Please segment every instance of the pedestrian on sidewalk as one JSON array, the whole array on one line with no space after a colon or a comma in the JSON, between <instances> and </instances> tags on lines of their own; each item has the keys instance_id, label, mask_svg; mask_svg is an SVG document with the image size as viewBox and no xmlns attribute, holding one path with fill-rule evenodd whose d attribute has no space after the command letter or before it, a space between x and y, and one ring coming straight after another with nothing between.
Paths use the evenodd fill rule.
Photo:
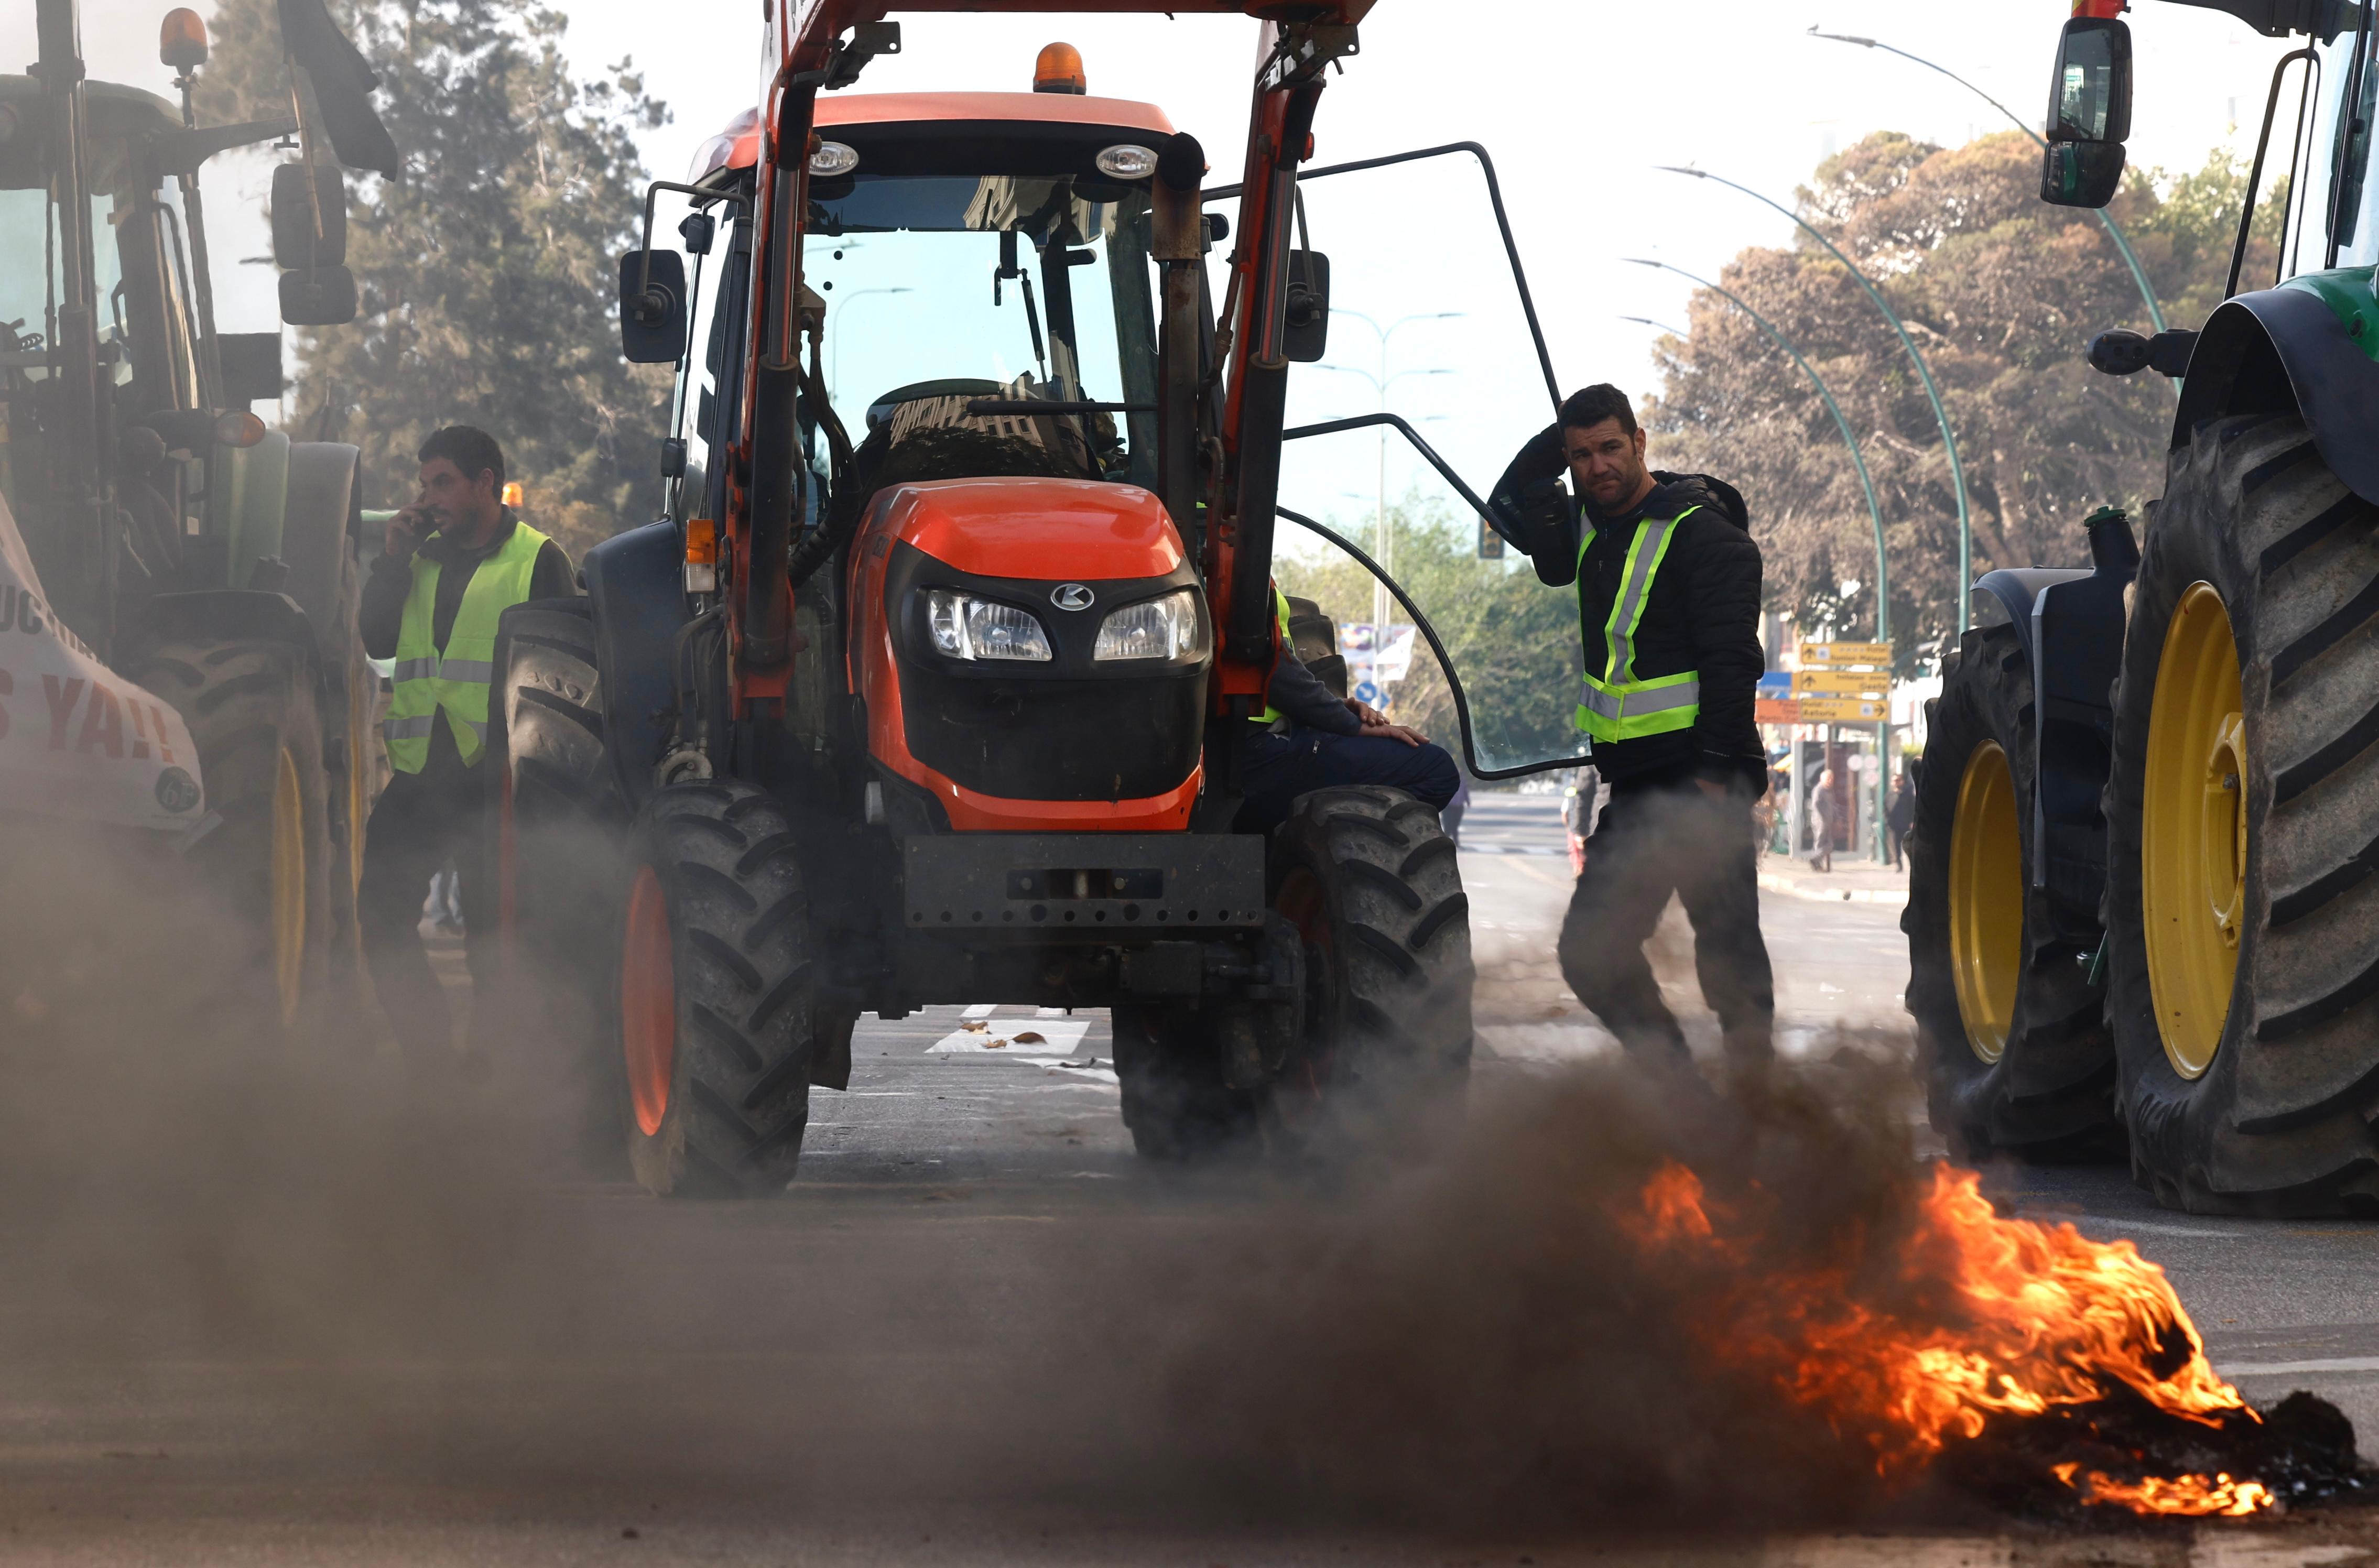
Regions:
<instances>
[{"instance_id":1,"label":"pedestrian on sidewalk","mask_svg":"<svg viewBox=\"0 0 2379 1568\"><path fill-rule=\"evenodd\" d=\"M1611 793L1594 826L1557 949L1568 984L1638 1061L1666 1070L1691 1069L1684 1032L1664 1004L1643 948L1673 892L1694 926L1697 971L1704 995L1721 1019L1731 1073L1761 1078L1772 1057L1773 981L1760 926L1751 808L1766 788L1767 766L1755 722L1755 690L1765 665L1757 635L1762 565L1741 495L1715 477L1650 471L1645 461L1648 441L1625 393L1607 384L1587 388L1564 402L1557 422L1524 445L1497 485L1492 504L1547 585L1576 586L1585 672L1576 722L1589 738L1593 765Z\"/></svg>"},{"instance_id":2,"label":"pedestrian on sidewalk","mask_svg":"<svg viewBox=\"0 0 2379 1568\"><path fill-rule=\"evenodd\" d=\"M1830 874L1835 836L1836 776L1830 766L1821 771L1809 802L1809 828L1811 838L1809 863L1814 871Z\"/></svg>"},{"instance_id":3,"label":"pedestrian on sidewalk","mask_svg":"<svg viewBox=\"0 0 2379 1568\"><path fill-rule=\"evenodd\" d=\"M502 501L506 465L498 442L483 430L459 426L437 430L418 451L419 499L392 517L362 593L358 622L368 654L395 660L394 693L383 730L393 774L368 821L356 911L365 955L382 1010L408 1056L423 1061L452 1048L452 1020L444 988L430 968L419 930L424 888L451 859L457 872L466 963L474 983L473 1049L487 1048L495 983L496 928L491 883L481 862L486 748L495 635L502 610L529 598L574 596L573 568L562 548L517 518Z\"/></svg>"},{"instance_id":4,"label":"pedestrian on sidewalk","mask_svg":"<svg viewBox=\"0 0 2379 1568\"><path fill-rule=\"evenodd\" d=\"M1899 774L1894 792L1889 804L1887 814L1888 838L1891 866L1898 868L1904 865L1904 840L1913 825L1915 809L1915 792L1911 765L1904 765Z\"/></svg>"}]
</instances>

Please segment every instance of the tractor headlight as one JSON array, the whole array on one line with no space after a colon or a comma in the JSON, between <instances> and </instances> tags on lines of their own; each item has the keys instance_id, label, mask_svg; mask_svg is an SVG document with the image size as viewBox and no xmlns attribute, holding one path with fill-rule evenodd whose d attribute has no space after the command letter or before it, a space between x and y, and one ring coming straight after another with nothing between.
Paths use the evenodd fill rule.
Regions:
<instances>
[{"instance_id":1,"label":"tractor headlight","mask_svg":"<svg viewBox=\"0 0 2379 1568\"><path fill-rule=\"evenodd\" d=\"M949 657L972 661L1003 660L1045 662L1053 659L1052 648L1042 623L1029 612L1012 606L948 590L934 589L926 593L927 623L935 649Z\"/></svg>"},{"instance_id":2,"label":"tractor headlight","mask_svg":"<svg viewBox=\"0 0 2379 1568\"><path fill-rule=\"evenodd\" d=\"M1097 661L1137 660L1168 660L1188 657L1202 657L1206 650L1196 591L1185 588L1161 597L1118 608L1106 616L1097 635L1093 657Z\"/></svg>"}]
</instances>

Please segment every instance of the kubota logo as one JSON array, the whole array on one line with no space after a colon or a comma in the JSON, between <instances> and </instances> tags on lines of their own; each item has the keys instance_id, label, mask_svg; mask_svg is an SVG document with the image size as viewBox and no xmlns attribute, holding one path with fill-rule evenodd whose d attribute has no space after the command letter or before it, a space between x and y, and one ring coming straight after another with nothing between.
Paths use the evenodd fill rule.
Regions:
<instances>
[{"instance_id":1,"label":"kubota logo","mask_svg":"<svg viewBox=\"0 0 2379 1568\"><path fill-rule=\"evenodd\" d=\"M1052 601L1057 608L1069 611L1081 611L1090 609L1094 601L1094 595L1089 587L1078 583L1067 583L1054 589L1051 597Z\"/></svg>"}]
</instances>

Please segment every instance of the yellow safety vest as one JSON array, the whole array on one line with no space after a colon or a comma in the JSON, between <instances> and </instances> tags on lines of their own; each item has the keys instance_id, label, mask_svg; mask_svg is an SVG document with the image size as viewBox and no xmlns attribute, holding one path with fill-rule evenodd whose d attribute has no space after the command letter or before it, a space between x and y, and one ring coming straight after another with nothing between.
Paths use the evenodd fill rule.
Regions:
<instances>
[{"instance_id":1,"label":"yellow safety vest","mask_svg":"<svg viewBox=\"0 0 2379 1568\"><path fill-rule=\"evenodd\" d=\"M485 750L495 639L501 611L528 599L535 565L547 537L517 520L503 547L479 563L465 590L443 651L433 644L433 619L441 563L417 553L411 561L412 583L404 610L394 663L392 701L383 729L391 765L400 772L419 773L427 764L437 714L444 711L464 765L474 766Z\"/></svg>"},{"instance_id":2,"label":"yellow safety vest","mask_svg":"<svg viewBox=\"0 0 2379 1568\"><path fill-rule=\"evenodd\" d=\"M1593 672L1596 629L1586 623L1581 601L1581 633L1588 668L1575 722L1596 741L1612 742L1689 729L1698 718L1698 675L1692 670L1638 681L1634 676L1635 638L1653 583L1679 525L1699 508L1696 505L1670 519L1642 518L1625 556L1619 590L1600 635L1604 653L1600 675ZM1590 526L1584 530L1578 554L1578 574L1583 582L1587 551L1596 536Z\"/></svg>"},{"instance_id":3,"label":"yellow safety vest","mask_svg":"<svg viewBox=\"0 0 2379 1568\"><path fill-rule=\"evenodd\" d=\"M1270 585L1275 608L1281 648L1286 657L1296 657L1290 629L1290 608L1287 598L1275 584ZM1268 726L1277 721L1283 715L1268 705L1251 722L1261 726Z\"/></svg>"}]
</instances>

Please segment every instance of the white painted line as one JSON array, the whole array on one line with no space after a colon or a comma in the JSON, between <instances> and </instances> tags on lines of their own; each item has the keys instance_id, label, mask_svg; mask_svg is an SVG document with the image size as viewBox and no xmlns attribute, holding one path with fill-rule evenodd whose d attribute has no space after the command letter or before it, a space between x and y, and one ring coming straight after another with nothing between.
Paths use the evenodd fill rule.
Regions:
<instances>
[{"instance_id":1,"label":"white painted line","mask_svg":"<svg viewBox=\"0 0 2379 1568\"><path fill-rule=\"evenodd\" d=\"M2079 1228L2093 1227L2122 1233L2131 1231L2199 1238L2235 1238L2245 1233L2231 1229L2198 1226L2160 1222L2094 1215L2044 1214L2030 1217L2051 1225L2061 1221L2071 1221Z\"/></svg>"},{"instance_id":2,"label":"white painted line","mask_svg":"<svg viewBox=\"0 0 2379 1568\"><path fill-rule=\"evenodd\" d=\"M1039 1019L1063 1019L1069 1016L1068 1009L1061 1007L1037 1007L1033 1016Z\"/></svg>"},{"instance_id":3,"label":"white painted line","mask_svg":"<svg viewBox=\"0 0 2379 1568\"><path fill-rule=\"evenodd\" d=\"M981 1004L968 1007L964 1011L962 1017L970 1019L989 1018L997 1011L997 1004Z\"/></svg>"},{"instance_id":4,"label":"white painted line","mask_svg":"<svg viewBox=\"0 0 2379 1568\"><path fill-rule=\"evenodd\" d=\"M927 1055L958 1056L991 1055L1029 1059L1063 1058L1075 1055L1091 1024L1089 1019L1058 1019L1005 1020L983 1031L959 1031L947 1035L927 1049ZM1045 1037L1037 1041L1016 1041L1014 1034L1032 1031ZM989 1043L996 1040L1007 1043L996 1049Z\"/></svg>"},{"instance_id":5,"label":"white painted line","mask_svg":"<svg viewBox=\"0 0 2379 1568\"><path fill-rule=\"evenodd\" d=\"M2267 1363L2217 1362L2216 1369L2224 1377L2288 1376L2326 1372L2342 1373L2379 1373L2379 1355Z\"/></svg>"}]
</instances>

